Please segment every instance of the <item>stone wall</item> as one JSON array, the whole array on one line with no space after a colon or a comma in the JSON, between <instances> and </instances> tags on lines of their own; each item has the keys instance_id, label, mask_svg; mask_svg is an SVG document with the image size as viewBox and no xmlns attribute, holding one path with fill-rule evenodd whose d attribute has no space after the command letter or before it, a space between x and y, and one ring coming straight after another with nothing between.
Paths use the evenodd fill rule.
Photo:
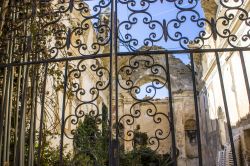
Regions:
<instances>
[{"instance_id":1,"label":"stone wall","mask_svg":"<svg viewBox=\"0 0 250 166\"><path fill-rule=\"evenodd\" d=\"M179 152L178 161L178 165L182 166L193 165L198 165L197 161L198 161L197 141L195 138L194 143L190 143L190 139L188 133L191 131L185 130L185 123L191 120L196 120L195 117L194 104L192 86L191 71L181 60L174 57L175 56L170 56L169 60L171 77L171 82L173 97L174 119L176 146ZM124 141L125 150L129 151L133 149L132 141L133 136L126 135L129 130L135 130L138 125L140 125L140 132L146 132L150 138L154 137L156 129L160 129L164 132L162 136L169 132L169 121L167 120L165 115L169 116L169 99L155 99L147 101L145 97L144 101L137 101L132 99L131 95L134 95L129 90L127 91L122 88L118 90L121 92L119 98L119 118L123 124L126 140L131 140L131 141ZM136 69L129 79L133 81L138 88L148 82L150 83L154 78L159 79L160 83L166 83L166 74L163 70L159 70L159 75L156 77L150 73L150 69L140 66L140 68ZM171 134L167 138L159 141L159 147L156 151L161 154L169 153L172 145L171 138ZM153 118L147 114L147 109L152 109L153 111L157 111L162 119L161 123L156 123ZM165 67L165 56L161 55L154 56L154 63ZM128 125L126 120L130 119L132 122L131 116L128 115L132 115L137 118L133 118L133 123ZM123 78L124 83L127 78L126 73L120 76L120 82ZM140 60L140 65L143 64L143 60L148 58L137 56ZM154 145L149 145L150 148L154 149L158 143L157 141ZM129 61L123 60L125 66ZM141 112L136 114L135 110L139 110ZM138 106L133 106L136 102ZM126 115L127 119L122 117ZM165 86L167 87L168 81Z\"/></svg>"},{"instance_id":2,"label":"stone wall","mask_svg":"<svg viewBox=\"0 0 250 166\"><path fill-rule=\"evenodd\" d=\"M201 121L204 122L200 124L202 131L203 159L205 164L209 163L215 164L217 159L217 153L225 147L229 142L227 123L225 116L225 111L220 84L218 72L215 59L215 53L206 53L199 56L203 57L199 63L203 65L200 71L202 74L200 82L201 85L200 90L200 97ZM239 52L227 52L219 54L226 95L229 112L229 116L233 130L234 137L241 135L249 128L249 117L250 111L249 103L245 86ZM236 34L238 37L249 29L246 25L237 19L230 22L230 26L231 33ZM228 41L221 39L217 39L217 41L211 40L207 43L213 48L229 48ZM204 1L203 6L206 13L206 17L210 17L215 14L208 11L213 7L213 3L209 4ZM224 16L225 10L221 5L217 8L221 10L217 12L216 18ZM250 66L249 52L243 52L246 66ZM243 140L240 142L243 149L247 149L246 145ZM244 7L248 10L249 6L249 1L245 1ZM250 70L247 68L248 77L250 74ZM243 160L247 160L243 156ZM219 28L223 29L223 27L216 27Z\"/></svg>"}]
</instances>

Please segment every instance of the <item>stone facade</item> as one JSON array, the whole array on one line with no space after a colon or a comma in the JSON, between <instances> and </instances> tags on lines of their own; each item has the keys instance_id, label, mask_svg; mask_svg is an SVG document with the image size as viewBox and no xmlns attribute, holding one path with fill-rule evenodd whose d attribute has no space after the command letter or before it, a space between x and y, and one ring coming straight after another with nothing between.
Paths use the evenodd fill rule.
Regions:
<instances>
[{"instance_id":1,"label":"stone facade","mask_svg":"<svg viewBox=\"0 0 250 166\"><path fill-rule=\"evenodd\" d=\"M230 145L224 105L222 96L218 71L216 66L215 55L214 53L205 53L197 56L201 57L198 62L201 67L199 71L200 73L200 87L200 96L199 94L201 112L200 116L202 123L200 124L202 131L202 137L203 151L204 165L218 164L223 160L225 160L225 165L229 165L229 161L232 159L227 151L230 150ZM227 101L229 112L229 116L232 128L233 128L233 135L235 142L236 151L238 163L240 165L249 165L249 148L248 141L250 138L248 134L250 125L249 106L249 100L248 100L239 52L226 52L219 54ZM248 31L249 27L239 20L234 18L230 23L229 30L234 34L240 36ZM231 48L226 40L219 38L217 40L211 39L205 44L210 45L211 48ZM217 19L224 16L226 9L218 3L218 8L215 19ZM243 54L247 68L247 74L250 75L250 71L249 69L250 63L249 52L245 51ZM210 17L213 14L208 10L215 4L203 2L204 7L207 11L206 16ZM245 1L244 8L248 12L250 6L249 1ZM225 158L221 157L221 152L225 153ZM217 28L222 30L226 27L221 26ZM244 41L240 46L244 47Z\"/></svg>"},{"instance_id":2,"label":"stone facade","mask_svg":"<svg viewBox=\"0 0 250 166\"><path fill-rule=\"evenodd\" d=\"M132 98L137 95L129 89L122 88L121 85L126 84L126 80L131 80L135 86L140 87L147 83L153 83L155 79L166 88L169 82L166 78L166 73L162 67L157 74L152 73L152 68L148 68L144 64L129 76L122 72L117 75L120 84L118 90L118 110L111 108L113 125L116 118L116 111L118 111L118 121L123 125L124 129L121 142L124 146L125 151L130 151L134 148L132 142L133 136L127 134L130 130L134 132L139 124L140 131L148 134L149 140L156 137L156 130L161 131L163 134L159 136L155 143L148 146L152 149L156 149L159 154L170 153L172 144L171 137L169 115L169 98L159 99L153 99L149 102L139 101ZM218 158L218 152L222 150L229 142L226 124L225 114L216 64L214 57L214 53L206 53L201 55L195 55L195 59L197 74L199 97L199 105L203 160L204 166L209 165L216 165ZM170 79L172 87L174 114L174 120L176 145L179 151L178 162L178 166L198 165L198 158L195 114L191 71L188 65L186 65L179 59L171 55L169 59L171 77ZM234 136L240 135L242 153L245 158L244 164L247 164L250 148L249 104L245 88L243 84L244 80L240 66L241 65L238 53L223 53L220 57L227 96L231 123L234 128ZM109 63L108 58L105 59L87 60L83 62L78 61L74 61L70 64L73 69L79 69L79 64L85 66L86 70L82 71L80 77L71 75L69 80L72 84L77 83L81 89L85 89L87 93L78 98L76 93L68 99L65 112L65 116L67 119L64 132L68 136L65 139L65 144L69 144L68 151L73 150L72 133L78 125L74 123L74 116L71 116L78 110L87 114L91 111L95 110L101 110L103 104L109 106L109 90L100 91L98 98L88 104L80 104L84 101L90 101L93 97L90 91L100 79L104 82L108 80L108 72L102 78L97 77L95 71L91 70L91 65L96 63L109 69ZM215 13L215 8L221 9L217 2L213 1L202 1L205 14L208 19L219 17L224 14L219 12ZM54 93L52 86L48 88L48 95L55 94L53 98L56 102L55 107L49 111L56 112L61 115L63 92L62 88ZM79 39L91 46L98 36L89 21L90 29ZM213 48L224 46L226 42L222 40L217 40L211 39L205 44ZM165 67L165 55L155 55L153 58L153 63ZM128 65L131 59L126 57L118 57L118 68ZM56 126L58 132L60 129L60 120L59 116L54 116L52 121ZM136 118L132 124L128 124L124 116L133 114ZM74 26L68 21L81 16L73 12L68 20L63 23L67 25ZM161 121L157 123L157 116L150 116L149 108L160 114ZM247 52L244 52L246 66L250 66L250 59ZM137 62L147 61L148 56L137 56ZM62 71L65 69L63 64L57 63L56 68ZM55 78L50 77L47 82L48 85L53 85ZM79 51L74 48L69 48L69 53L72 54ZM109 50L108 46L101 49L100 53L105 53ZM244 29L237 21L234 26ZM53 141L59 143L59 136ZM136 117L139 113L135 111L140 109L140 115ZM103 20L110 18L103 16ZM247 69L248 75L250 75L250 70ZM160 141L160 137L165 138ZM73 37L72 40L78 40Z\"/></svg>"},{"instance_id":3,"label":"stone facade","mask_svg":"<svg viewBox=\"0 0 250 166\"><path fill-rule=\"evenodd\" d=\"M146 97L142 102L134 101L130 92L120 88L119 93L119 111L118 109L119 118L124 127L125 140L131 140L126 133L130 130L135 130L138 125L140 125L140 131L147 133L149 138L155 137L155 133L158 129L163 131L162 137L164 139L152 145L148 145L151 149L157 149L158 154L170 153L172 143L171 142L170 122L166 115L169 119L169 98L149 100L150 102L146 101ZM191 75L191 71L180 59L170 56L169 61L171 77L171 84L173 96L174 118L175 133L176 145L179 151L178 165L197 165L197 156L198 158L196 134L194 142L190 142L188 131L193 132L189 129L185 129L185 124L188 124L190 120L195 122L195 117L193 96ZM130 80L134 82L136 86L140 87L147 83L152 83L153 79L158 79L167 88L168 81L165 79L166 73L161 69L157 76L151 74L151 69L145 69L142 65L136 72L131 74ZM131 111L140 110L140 116L136 118L133 124L126 124L126 118L123 118L124 115L131 115ZM165 66L165 56L161 55L154 56L154 64ZM133 148L132 141L124 141L125 150L132 150ZM154 117L146 112L150 109L160 114ZM120 77L120 82L128 80L126 75L125 74ZM140 62L147 59L144 57L140 57L139 55ZM161 122L157 123L155 118L161 118ZM129 61L123 60L124 64L128 64ZM196 126L192 130L196 132ZM168 138L164 138L169 134Z\"/></svg>"}]
</instances>

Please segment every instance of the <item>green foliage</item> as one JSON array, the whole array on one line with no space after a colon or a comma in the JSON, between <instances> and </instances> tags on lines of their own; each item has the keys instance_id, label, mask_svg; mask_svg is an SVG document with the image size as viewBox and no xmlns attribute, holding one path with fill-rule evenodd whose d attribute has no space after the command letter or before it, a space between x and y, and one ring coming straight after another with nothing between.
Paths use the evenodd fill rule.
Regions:
<instances>
[{"instance_id":1,"label":"green foliage","mask_svg":"<svg viewBox=\"0 0 250 166\"><path fill-rule=\"evenodd\" d=\"M140 127L139 124L134 132L133 146L134 146L132 151L127 152L123 151L121 151L120 156L120 166L138 166L136 165L145 166L170 166L171 156L168 154L163 155L157 154L157 152L152 150L151 148L147 147L148 143L148 137L147 133L141 132L140 131Z\"/></svg>"},{"instance_id":2,"label":"green foliage","mask_svg":"<svg viewBox=\"0 0 250 166\"><path fill-rule=\"evenodd\" d=\"M87 115L86 116L83 122L81 121L79 122L79 126L78 126L74 135L74 140L75 150L78 151L85 151L86 149L90 149L97 144L97 138L101 137L100 136L100 134L98 131L98 125L97 127L96 122L94 118L94 117Z\"/></svg>"},{"instance_id":3,"label":"green foliage","mask_svg":"<svg viewBox=\"0 0 250 166\"><path fill-rule=\"evenodd\" d=\"M40 165L43 166L54 166L59 165L60 161L60 146L54 146L53 143L54 141L52 140L61 135L54 133L48 130L44 130L43 133L41 149L41 156ZM69 152L65 152L65 150L67 147L67 145L66 144L63 148L64 153L63 156L63 161L64 165L70 165L71 157L73 155ZM35 145L35 156L37 162L38 160L38 138L38 133L37 133ZM27 144L29 141L30 140L26 140ZM28 161L28 156L26 158ZM25 146L28 147L28 146L29 145ZM29 138L28 136L27 138ZM28 149L26 150L28 151ZM26 153L28 154L28 152Z\"/></svg>"},{"instance_id":4,"label":"green foliage","mask_svg":"<svg viewBox=\"0 0 250 166\"><path fill-rule=\"evenodd\" d=\"M127 152L121 152L120 157L120 166L159 166L171 166L170 161L171 163L171 158L169 154L166 154L162 155L158 154L154 151L148 147L144 146L139 147L141 148L135 149L133 150L126 153Z\"/></svg>"},{"instance_id":5,"label":"green foliage","mask_svg":"<svg viewBox=\"0 0 250 166\"><path fill-rule=\"evenodd\" d=\"M73 160L72 158L73 165L81 166L94 165L103 166L108 165L108 144L109 140L108 131L108 112L107 107L103 106L102 111L102 119L101 123L102 125L101 132L98 126L98 122L97 118L90 115L86 115L84 121L80 121L75 133L74 140L74 148L75 154ZM134 133L133 146L133 150L127 152L123 150L125 149L120 149L120 166L165 166L170 165L171 158L169 154L161 155L154 151L148 147L148 136L146 133L140 132L140 126L137 127Z\"/></svg>"},{"instance_id":6,"label":"green foliage","mask_svg":"<svg viewBox=\"0 0 250 166\"><path fill-rule=\"evenodd\" d=\"M142 164L143 166L147 166L151 163L158 163L157 157L158 157L155 152L150 149L151 148L145 147L140 147L142 148L132 150L132 151L122 154L121 153L120 160L120 165L122 166L126 166L131 165L129 166L134 166L138 164Z\"/></svg>"},{"instance_id":7,"label":"green foliage","mask_svg":"<svg viewBox=\"0 0 250 166\"><path fill-rule=\"evenodd\" d=\"M54 139L56 135L58 136L60 136L56 134L44 129L43 132L41 150L41 156L40 165L43 166L55 166L59 165L60 159L60 150L59 146L57 146L53 145L53 143L52 139ZM28 165L29 158L30 144L30 130L26 127L24 144L24 161L25 165ZM38 137L39 135L37 131L36 130L36 135L35 139L33 153L34 151L35 162L39 161L38 160ZM71 162L72 154L69 152L64 152L63 159L64 165L70 165L70 160ZM14 163L14 151L10 151L10 165L13 165ZM15 143L15 141L13 137L12 137L10 141L10 145L11 149L14 149ZM67 146L66 144L63 148L63 150L64 150L68 147ZM35 165L38 165L36 162Z\"/></svg>"},{"instance_id":8,"label":"green foliage","mask_svg":"<svg viewBox=\"0 0 250 166\"><path fill-rule=\"evenodd\" d=\"M52 142L50 141L45 141L44 143L43 141L42 156L41 163L39 163L43 166L55 166L60 164L60 150L59 146L55 147L52 146ZM64 165L70 165L71 157L71 153L67 153L63 155L63 161ZM36 146L36 153L38 150L38 146ZM64 150L66 147L68 146L64 146Z\"/></svg>"},{"instance_id":9,"label":"green foliage","mask_svg":"<svg viewBox=\"0 0 250 166\"><path fill-rule=\"evenodd\" d=\"M103 106L102 121L101 119L102 127L102 132L98 127L98 122L97 117L94 117L90 115L86 115L84 121L82 122L80 121L75 133L74 138L74 147L75 155L73 159L74 163L74 165L84 166L89 165L98 165L102 166L104 165L108 165L108 145L109 139L107 129L108 125L107 120L108 120L107 113L107 108Z\"/></svg>"},{"instance_id":10,"label":"green foliage","mask_svg":"<svg viewBox=\"0 0 250 166\"><path fill-rule=\"evenodd\" d=\"M108 111L107 107L103 104L102 113L99 117L91 115L86 115L83 121L79 121L78 126L76 129L73 140L74 148L73 154L69 153L64 153L63 159L64 165L79 166L107 166L109 162L108 152L109 144L108 119ZM169 154L161 155L151 149L148 145L148 137L147 133L140 132L140 126L138 126L134 132L133 147L133 151L126 151L121 147L119 156L120 160L120 166L171 166L171 158ZM58 146L53 146L52 141L54 135L56 134L51 132L46 130L47 131L43 131L42 143L41 154L41 166L54 166L59 165L60 154L60 150ZM37 162L38 143L36 141L35 146L35 157ZM25 156L26 164L29 156ZM26 143L27 148L29 141L27 138ZM28 148L26 150L28 155ZM122 145L122 140L120 140L120 141ZM65 146L64 149L68 147ZM101 119L97 119L101 117Z\"/></svg>"},{"instance_id":11,"label":"green foliage","mask_svg":"<svg viewBox=\"0 0 250 166\"><path fill-rule=\"evenodd\" d=\"M141 147L141 146L143 147L147 146L148 137L147 134L139 131L140 129L139 125L138 125L136 130L134 132L134 141L133 139L134 148L137 148L138 146Z\"/></svg>"}]
</instances>

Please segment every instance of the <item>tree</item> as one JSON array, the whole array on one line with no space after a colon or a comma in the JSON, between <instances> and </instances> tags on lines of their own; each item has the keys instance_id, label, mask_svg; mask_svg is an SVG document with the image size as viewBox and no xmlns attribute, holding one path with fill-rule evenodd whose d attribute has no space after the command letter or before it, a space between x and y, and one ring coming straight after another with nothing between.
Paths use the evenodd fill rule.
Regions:
<instances>
[{"instance_id":1,"label":"tree","mask_svg":"<svg viewBox=\"0 0 250 166\"><path fill-rule=\"evenodd\" d=\"M91 115L86 115L83 122L81 121L80 121L75 133L73 142L74 144L74 149L75 155L73 161L74 159L74 165L99 165L101 166L108 165L108 145L109 139L107 129L107 110L106 106L103 105L102 114L101 125L102 123L102 130L100 130L98 124L100 119L97 119L100 117L96 117Z\"/></svg>"}]
</instances>

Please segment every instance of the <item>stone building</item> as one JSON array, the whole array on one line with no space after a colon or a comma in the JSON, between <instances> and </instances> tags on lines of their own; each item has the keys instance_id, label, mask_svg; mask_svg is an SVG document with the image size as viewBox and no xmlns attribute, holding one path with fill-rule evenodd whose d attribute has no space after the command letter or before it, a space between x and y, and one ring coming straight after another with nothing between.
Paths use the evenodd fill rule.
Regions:
<instances>
[{"instance_id":1,"label":"stone building","mask_svg":"<svg viewBox=\"0 0 250 166\"><path fill-rule=\"evenodd\" d=\"M152 93L146 93L143 99L137 99L136 97L139 93L133 90L134 87L141 87L145 84L151 84L147 87L156 93L156 90L167 89L168 82L167 77L165 55L149 56L144 56L122 57L118 59L118 80L119 84L118 111L118 121L123 127L123 131L119 131L120 142L124 146L124 150L128 152L133 150L133 139L135 138L127 133L130 131L134 132L139 125L141 132L146 133L148 137L148 145L152 150L156 150L158 154L162 154L171 153L172 144L171 139L170 123L172 123L169 116L169 104L168 93L165 98L157 99L153 98ZM74 147L73 143L74 133L80 121L84 121L85 115L91 114L101 118L103 105L108 107L109 103L109 93L108 89L109 79L109 58L95 58L97 59L77 60L73 60L68 63L68 83L65 109L64 144L67 145L67 151L73 152ZM178 151L178 161L179 165L197 165L198 157L194 106L192 80L190 67L174 56L169 55L169 64L171 76L173 99L176 144ZM50 73L47 79L46 96L46 103L51 103L45 106L46 112L45 120L49 129L56 133L60 133L62 120L60 120L63 108L63 100L64 89L61 85L65 74L65 63L52 63L48 68ZM88 31L73 32L71 38L72 44L66 51L62 51L57 54L57 57L73 56L78 53L86 55L90 55L96 51L92 46L100 37L104 38L103 42L109 38L108 33L105 32L99 33L93 24L92 19L85 22ZM90 13L82 14L74 9L70 14L63 16L63 19L58 22L62 28L73 28L82 22L77 18L87 17ZM121 70L126 66L133 68L131 61L141 64L129 74ZM104 13L100 15L100 24L107 25L110 20L110 16ZM59 136L52 136L51 140L55 146L59 146L61 137ZM56 43L56 38L52 36L47 39L50 44L48 49L51 49ZM100 54L109 52L109 44L103 47L97 48ZM112 126L115 126L116 110L112 107ZM134 83L133 87L126 87L126 81L130 80ZM79 44L80 42L86 44L86 50L81 50ZM126 121L132 118L134 122L130 124ZM160 50L160 47L155 47L155 50ZM100 70L103 74L97 74ZM36 124L39 126L39 119ZM56 8L56 0L54 4ZM58 73L55 77L55 72ZM114 129L114 135L116 134Z\"/></svg>"},{"instance_id":2,"label":"stone building","mask_svg":"<svg viewBox=\"0 0 250 166\"><path fill-rule=\"evenodd\" d=\"M89 114L100 118L102 113L103 106L108 106L108 100L109 69L108 58L94 58L92 59L73 60L68 62L67 74L65 72L66 65L64 62L52 63L48 66L48 73L46 84L46 94L45 103L48 103L45 107L46 113L45 118L46 126L53 133L51 140L56 148L60 143L60 137L57 133L61 133L61 125L64 120L65 125L63 130L65 135L64 144L67 145L67 151L72 152L74 147L73 142L74 132L78 125L78 121L84 121L84 117ZM100 19L95 20L89 19L91 10L85 10L84 12L80 12L76 9L69 13L63 13L60 20L55 23L61 28L62 32L58 32L58 36L66 38L63 33L65 29L70 28L72 31L70 37L71 43L68 48L58 49L57 42L64 42L64 38L62 41L57 39L57 35L52 35L47 38L47 49L59 58L70 57L82 55L93 55L97 53L103 54L109 52L109 46L104 44L108 39L107 33L108 23L104 20L108 19L108 15L104 12L100 15ZM55 0L51 2L51 6L56 10L61 7L68 8L68 3L59 3ZM89 8L88 3L80 2L74 2L75 7L84 8ZM94 23L104 27L102 32L97 32L98 28L94 27ZM66 91L64 91L63 84L65 80L65 75L67 75L67 86ZM65 112L65 118L61 119L62 112ZM87 28L78 28L82 24ZM46 27L52 31L54 27ZM65 100L64 97L64 93L66 93ZM40 117L40 111L37 116ZM39 118L37 121L39 127ZM109 10L108 6L105 10ZM95 44L99 42L100 45ZM102 44L106 46L101 46Z\"/></svg>"},{"instance_id":3,"label":"stone building","mask_svg":"<svg viewBox=\"0 0 250 166\"><path fill-rule=\"evenodd\" d=\"M208 165L229 165L232 161L232 153L228 133L227 122L221 89L219 76L216 62L215 53L206 53L197 55L197 68L199 71L199 89L200 111L200 116L202 123L200 123L202 131L202 143L204 147L203 155L205 160L204 163ZM236 150L237 160L239 165L249 165L250 162L249 157L250 153L249 152L250 147L249 144L250 137L249 136L250 118L249 113L250 109L249 102L249 97L247 93L242 67L242 63L240 57L240 52L224 52L219 54L220 61L224 83L230 121L233 129L233 137ZM240 38L249 32L249 26L243 21L238 19L231 19L228 25L217 24L218 33L222 33L223 30L227 29L231 31L229 32L239 37L236 41L230 41L221 37L216 39L212 38L206 43L204 47L217 48L231 48L233 44L238 47L243 47L249 44L249 41L245 41ZM238 10L234 10L227 8L218 2L209 1L211 2L209 3L204 2L203 6L207 18L213 17L219 22L223 21L223 17L230 13L236 14L236 18L241 14L245 14ZM247 51L242 51L242 55L245 61L246 71L249 78L250 73L249 67L250 65L250 58ZM250 1L243 1L242 7L244 10L249 11L250 5ZM210 12L212 8L217 8L217 12ZM226 6L230 3L233 6L235 2L228 2ZM211 30L207 27L206 31L208 32Z\"/></svg>"},{"instance_id":4,"label":"stone building","mask_svg":"<svg viewBox=\"0 0 250 166\"><path fill-rule=\"evenodd\" d=\"M149 140L147 141L156 141L151 145L149 147L156 150L160 154L170 153L172 148L170 124L171 120L169 116L169 99L167 94L165 99L155 99L154 96L157 91L167 87L169 82L166 78L165 61L165 56L158 55L156 56L135 56L128 60L127 58L123 58L120 65L124 66L130 62L139 62L139 67L135 69L129 74L122 72L118 73L120 74L119 103L118 113L119 117L119 122L123 125L124 129L123 133L124 135L124 144L125 150L133 150L132 141L133 137L126 133L131 130L135 130L138 125L140 126L140 131L148 134ZM171 75L171 83L173 98L175 131L176 145L179 151L178 163L181 165L197 165L197 159L198 155L197 148L196 128L192 84L190 68L179 59L171 55L169 59L169 64ZM129 79L134 83L133 87L143 87L143 85L148 85L146 86L154 92L151 93L144 93L144 98L139 98L139 100L132 99L137 96L126 89L126 84L125 84ZM156 75L152 73L152 66L159 65L159 71ZM135 120L131 124L126 122L131 119ZM151 63L151 67L146 65L147 60ZM157 86L156 90L151 86ZM159 122L157 122L157 118L161 118ZM138 95L144 92L139 92ZM140 112L136 112L137 109Z\"/></svg>"},{"instance_id":5,"label":"stone building","mask_svg":"<svg viewBox=\"0 0 250 166\"><path fill-rule=\"evenodd\" d=\"M169 101L168 97L161 99L155 99L151 96L146 96L142 99L136 99L138 92L132 90L135 87L141 87L145 84L149 83L153 91L157 89L167 88L168 80L166 79L165 62L165 55L152 56L134 56L131 58L124 57L118 59L118 80L119 84L118 111L118 120L122 128L119 132L120 141L123 146L125 151L129 151L133 150L133 135L128 134L131 130L133 133L139 125L140 131L147 133L149 142L152 140L156 141L148 146L160 154L170 153L172 146L169 116ZM230 156L230 148L224 109L220 86L214 53L203 53L195 56L198 84L200 121L202 145L202 150L204 161L204 165L215 165L219 163L231 161ZM176 145L179 151L178 160L178 165L182 166L191 165L198 165L197 136L196 122L194 109L193 92L191 70L179 59L171 55L169 60L172 86ZM95 74L95 70L91 70L91 65L104 66L108 69L109 63L107 58L80 61L72 61L70 65L72 69L69 76L71 85L77 84L79 93L69 98L66 106L65 113L66 120L65 133L66 137L65 144L69 144L69 151L73 148L72 140L73 136L72 133L76 128L78 124L71 120L84 120L84 114L94 111L93 113L101 114L102 106L104 105L108 106L109 100L109 93L107 89L102 91L96 96L86 93L80 95L81 88L89 93L99 80L102 80L104 84L108 85L108 71L101 77ZM237 153L243 155L243 159L238 159L243 164L249 162L249 107L249 102L245 88L243 84L244 80L240 66L241 64L238 53L227 52L220 55L220 60L222 67L227 97L231 123L234 135ZM207 19L213 18L218 19L224 15L225 10L217 1L202 1L202 5ZM101 36L107 38L107 33L99 34L95 30L91 22L87 22L90 28L79 39L79 36L72 37L72 41L80 40L90 46ZM211 38L204 45L204 47L215 48L222 48L229 47L226 41L222 39L215 40ZM234 30L236 34L241 34L248 31L246 27L238 21L230 23L230 29ZM80 16L78 12L73 11L63 23L64 25L73 26L78 23L75 19ZM141 65L132 70L130 74L121 70L125 66L131 69L131 61L137 62ZM58 105L62 105L60 99L64 95L61 88L56 94L58 103L54 106L60 111L61 109ZM105 53L109 51L109 46L100 47L99 53ZM247 52L243 52L246 66L250 66L250 59L246 56ZM109 23L109 15L103 14L101 17L104 22ZM159 65L159 72L156 74L152 73L152 69L155 65ZM68 54L73 54L79 50L70 46ZM116 116L116 110L112 107L112 121L115 122ZM81 71L80 77L74 75L74 69ZM126 85L127 81L131 81L134 83L132 87ZM63 71L65 66L58 64L58 69ZM206 30L209 34L212 30L206 26ZM158 115L161 115L159 122L155 121ZM246 10L250 5L246 0ZM134 123L128 123L129 118ZM91 51L91 47L85 51ZM246 70L250 75L250 69ZM76 116L78 110L80 115ZM154 49L161 49L159 46ZM161 131L161 135L156 134ZM50 81L49 85L53 85ZM151 63L149 66L147 62Z\"/></svg>"},{"instance_id":6,"label":"stone building","mask_svg":"<svg viewBox=\"0 0 250 166\"><path fill-rule=\"evenodd\" d=\"M75 148L74 139L75 131L88 114L93 117L100 133L104 133L102 123L104 108L108 110L108 129L113 135L108 135L111 143L118 137L120 147L115 149L125 154L137 149L135 141L140 142L136 136L138 132L146 134L146 147L162 157L166 154L177 157L178 166L198 166L198 139L197 122L195 109L192 73L190 63L186 64L174 55L168 55L169 72L165 54L129 55L117 56L117 65L109 63L117 55L98 57L97 55L111 54L112 37L111 33L110 4L100 9L91 7L83 1L60 1L50 1L53 7L63 11L55 14L59 18L55 24L48 24L46 28L50 35L46 36L46 46L51 59L55 56L57 59L73 58L69 59L47 63L47 74L41 82L45 85L44 102L41 96L37 97L36 119L34 123L36 128L32 129L42 132L48 130L51 134L46 138L57 148L62 143L67 146L64 152L74 153ZM226 114L220 85L220 81L214 52L198 54L194 52L195 69L199 108L198 113L202 147L203 166L217 165L222 166L232 164L232 155L228 133ZM249 52L227 52L219 53L227 100L229 116L233 132L238 164L246 166L250 163L250 114L249 97L246 90L245 81L242 71L240 55L244 56L247 74L250 75L250 61ZM227 5L221 5L229 1L205 0L201 3L207 20L218 20L217 33L222 33L226 29L239 36L249 36L249 26L243 21L247 14L234 10L230 11L242 19L231 19L228 24L223 23L223 16L228 15ZM248 40L243 39L232 40L216 35L203 42L203 48L231 48L233 44L240 47L249 46ZM250 1L245 1L243 5L245 11L250 11ZM165 90L164 97L156 98L156 94L161 90ZM171 154L174 144L172 136L175 140L177 154ZM208 24L205 29L206 33L211 34L213 30ZM164 50L159 46L154 46L149 50L154 51ZM172 102L170 98L168 89L171 82ZM173 104L173 120L171 116L170 104ZM148 50L147 46L141 46L140 51ZM32 84L29 80L28 90L32 89ZM198 46L189 44L190 49ZM149 18L145 17L143 21L147 23ZM36 134L30 136L36 141ZM101 5L105 6L106 1L102 1ZM44 119L40 118L44 110ZM26 145L20 143L24 150ZM25 135L25 124L22 129ZM109 147L111 152L115 147ZM233 0L236 4L241 2ZM165 19L163 25L167 26ZM169 79L167 72L171 73ZM46 70L42 66L41 71ZM32 113L26 113L29 117ZM173 123L174 128L170 129Z\"/></svg>"}]
</instances>

